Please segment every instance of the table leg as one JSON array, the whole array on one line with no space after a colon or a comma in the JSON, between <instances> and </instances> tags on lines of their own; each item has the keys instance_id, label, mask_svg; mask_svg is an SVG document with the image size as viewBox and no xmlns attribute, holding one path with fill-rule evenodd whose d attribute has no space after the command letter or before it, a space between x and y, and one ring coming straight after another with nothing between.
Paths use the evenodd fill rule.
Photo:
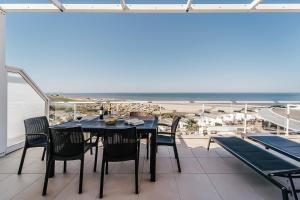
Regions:
<instances>
[{"instance_id":1,"label":"table leg","mask_svg":"<svg viewBox=\"0 0 300 200\"><path fill-rule=\"evenodd\" d=\"M50 178L54 177L55 171L55 160L54 160L51 165L49 174L49 178Z\"/></svg>"},{"instance_id":2,"label":"table leg","mask_svg":"<svg viewBox=\"0 0 300 200\"><path fill-rule=\"evenodd\" d=\"M156 147L157 149L156 140L156 131L151 133L151 141L150 145L151 143L150 154L150 167L151 181L154 182L156 181Z\"/></svg>"}]
</instances>

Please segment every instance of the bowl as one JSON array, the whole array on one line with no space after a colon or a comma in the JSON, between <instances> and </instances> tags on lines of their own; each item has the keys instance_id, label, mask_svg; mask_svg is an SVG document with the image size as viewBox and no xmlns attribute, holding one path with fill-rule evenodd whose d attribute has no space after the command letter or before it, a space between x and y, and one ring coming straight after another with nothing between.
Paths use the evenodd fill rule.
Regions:
<instances>
[{"instance_id":1,"label":"bowl","mask_svg":"<svg viewBox=\"0 0 300 200\"><path fill-rule=\"evenodd\" d=\"M108 117L110 118L107 118L104 120L105 124L109 125L113 125L116 124L117 120L117 118L112 117Z\"/></svg>"}]
</instances>

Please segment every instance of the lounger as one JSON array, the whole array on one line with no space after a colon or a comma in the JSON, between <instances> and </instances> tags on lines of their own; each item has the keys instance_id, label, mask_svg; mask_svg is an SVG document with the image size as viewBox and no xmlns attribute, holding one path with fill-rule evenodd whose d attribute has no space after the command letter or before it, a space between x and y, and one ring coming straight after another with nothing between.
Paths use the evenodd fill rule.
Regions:
<instances>
[{"instance_id":1,"label":"lounger","mask_svg":"<svg viewBox=\"0 0 300 200\"><path fill-rule=\"evenodd\" d=\"M297 166L263 149L240 138L236 137L210 137L208 145L208 151L211 142L215 142L225 149L254 170L276 186L282 191L282 196L283 200L289 200L288 194L291 192L295 200L298 200L297 194L300 190L296 190L294 185L293 178L300 178L300 168ZM274 178L276 177L283 177L288 178L291 185L291 191L287 189L287 187Z\"/></svg>"},{"instance_id":2,"label":"lounger","mask_svg":"<svg viewBox=\"0 0 300 200\"><path fill-rule=\"evenodd\" d=\"M279 136L274 136L264 135L262 136L250 136L246 137L264 146L268 149L271 149L284 155L297 161L300 161L300 143L293 141L287 139Z\"/></svg>"}]
</instances>

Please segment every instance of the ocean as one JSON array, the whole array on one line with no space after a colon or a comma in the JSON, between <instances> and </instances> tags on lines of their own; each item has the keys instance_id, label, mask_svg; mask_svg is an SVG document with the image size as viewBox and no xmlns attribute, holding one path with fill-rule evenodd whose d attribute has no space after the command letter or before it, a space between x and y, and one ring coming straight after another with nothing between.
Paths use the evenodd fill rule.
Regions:
<instances>
[{"instance_id":1,"label":"ocean","mask_svg":"<svg viewBox=\"0 0 300 200\"><path fill-rule=\"evenodd\" d=\"M126 100L134 100L157 101L300 101L300 93L60 93L59 95L70 97L87 98L107 99Z\"/></svg>"}]
</instances>

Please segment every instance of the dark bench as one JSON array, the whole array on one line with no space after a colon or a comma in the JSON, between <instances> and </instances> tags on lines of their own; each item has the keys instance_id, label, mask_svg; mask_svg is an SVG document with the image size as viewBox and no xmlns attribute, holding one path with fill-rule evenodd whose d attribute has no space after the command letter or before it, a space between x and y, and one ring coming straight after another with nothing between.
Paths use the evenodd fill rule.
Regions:
<instances>
[{"instance_id":1,"label":"dark bench","mask_svg":"<svg viewBox=\"0 0 300 200\"><path fill-rule=\"evenodd\" d=\"M248 136L247 138L252 140L264 146L268 149L271 149L284 155L297 161L300 161L300 143L293 141L287 139L282 137L269 135L264 135L262 136Z\"/></svg>"},{"instance_id":2,"label":"dark bench","mask_svg":"<svg viewBox=\"0 0 300 200\"><path fill-rule=\"evenodd\" d=\"M295 200L298 200L297 194L300 190L296 190L294 185L293 178L299 178L300 171L299 167L263 149L240 138L236 137L210 137L208 145L208 151L211 142L215 142L225 149L254 170L276 186L281 189L282 193L283 200L289 200L288 194L291 192ZM290 181L291 187L291 191L288 190L286 186L282 185L275 177L282 177L286 178Z\"/></svg>"}]
</instances>

